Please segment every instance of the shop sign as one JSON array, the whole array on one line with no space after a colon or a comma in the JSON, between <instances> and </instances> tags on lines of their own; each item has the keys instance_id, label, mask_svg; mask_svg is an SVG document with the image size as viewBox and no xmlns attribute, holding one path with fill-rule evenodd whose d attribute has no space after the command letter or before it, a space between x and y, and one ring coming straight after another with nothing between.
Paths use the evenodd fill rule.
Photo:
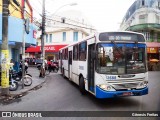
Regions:
<instances>
[{"instance_id":1,"label":"shop sign","mask_svg":"<svg viewBox=\"0 0 160 120\"><path fill-rule=\"evenodd\" d=\"M55 47L53 46L49 47L51 46L46 46L44 47L45 51L54 51L55 49Z\"/></svg>"},{"instance_id":2,"label":"shop sign","mask_svg":"<svg viewBox=\"0 0 160 120\"><path fill-rule=\"evenodd\" d=\"M147 48L147 53L158 53L158 48Z\"/></svg>"}]
</instances>

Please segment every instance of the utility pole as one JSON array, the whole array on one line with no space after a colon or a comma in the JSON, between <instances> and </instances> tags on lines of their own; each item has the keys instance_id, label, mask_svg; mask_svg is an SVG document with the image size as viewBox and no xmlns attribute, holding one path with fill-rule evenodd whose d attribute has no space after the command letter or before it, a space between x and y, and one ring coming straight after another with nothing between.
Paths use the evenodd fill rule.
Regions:
<instances>
[{"instance_id":1,"label":"utility pole","mask_svg":"<svg viewBox=\"0 0 160 120\"><path fill-rule=\"evenodd\" d=\"M8 21L9 9L8 5L9 7L9 0L3 0L2 11L2 42L1 49L2 47L1 54L1 88L2 86L1 93L2 95L7 96L9 95L9 58L8 60L9 56L8 43Z\"/></svg>"},{"instance_id":2,"label":"utility pole","mask_svg":"<svg viewBox=\"0 0 160 120\"><path fill-rule=\"evenodd\" d=\"M22 43L22 78L24 78L25 74L25 1L27 0L24 0L24 3L22 11L23 9L23 21L24 25L23 30L23 37L22 40L23 38ZM22 79L22 90L24 87L24 79Z\"/></svg>"},{"instance_id":3,"label":"utility pole","mask_svg":"<svg viewBox=\"0 0 160 120\"><path fill-rule=\"evenodd\" d=\"M45 55L44 44L45 44L44 40L45 30L45 21L46 17L45 12L45 0L43 0L42 11L42 28L41 26L42 31L41 38L41 52L42 66L40 72L39 78L40 77L45 77L45 65L44 61Z\"/></svg>"}]
</instances>

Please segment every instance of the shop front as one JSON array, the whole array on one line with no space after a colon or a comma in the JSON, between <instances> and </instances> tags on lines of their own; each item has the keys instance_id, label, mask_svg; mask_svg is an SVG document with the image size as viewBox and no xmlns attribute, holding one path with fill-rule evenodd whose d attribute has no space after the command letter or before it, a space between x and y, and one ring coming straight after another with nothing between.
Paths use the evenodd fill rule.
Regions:
<instances>
[{"instance_id":1,"label":"shop front","mask_svg":"<svg viewBox=\"0 0 160 120\"><path fill-rule=\"evenodd\" d=\"M147 42L147 50L148 60L147 58L148 62L150 59L156 59L160 60L160 43L156 42Z\"/></svg>"},{"instance_id":2,"label":"shop front","mask_svg":"<svg viewBox=\"0 0 160 120\"><path fill-rule=\"evenodd\" d=\"M45 58L48 60L56 60L54 61L58 60L58 55L59 49L63 48L64 47L68 45L47 45L44 47L45 53ZM40 58L41 54L41 46L35 46L37 47L33 47L27 48L25 52L30 54L28 55L33 57L31 58Z\"/></svg>"},{"instance_id":3,"label":"shop front","mask_svg":"<svg viewBox=\"0 0 160 120\"><path fill-rule=\"evenodd\" d=\"M156 42L149 42L151 43L147 42L147 53L148 59L147 57L148 63L148 69L152 71L156 71L154 70L158 71L157 70L159 71L160 69L160 43Z\"/></svg>"}]
</instances>

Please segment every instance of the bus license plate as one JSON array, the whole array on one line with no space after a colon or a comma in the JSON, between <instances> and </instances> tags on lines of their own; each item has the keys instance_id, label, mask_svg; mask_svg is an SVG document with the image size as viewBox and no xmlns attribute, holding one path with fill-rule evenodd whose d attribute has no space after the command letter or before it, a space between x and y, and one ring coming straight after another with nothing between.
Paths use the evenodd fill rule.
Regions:
<instances>
[{"instance_id":1,"label":"bus license plate","mask_svg":"<svg viewBox=\"0 0 160 120\"><path fill-rule=\"evenodd\" d=\"M131 96L132 94L132 92L125 92L121 95L124 96Z\"/></svg>"}]
</instances>

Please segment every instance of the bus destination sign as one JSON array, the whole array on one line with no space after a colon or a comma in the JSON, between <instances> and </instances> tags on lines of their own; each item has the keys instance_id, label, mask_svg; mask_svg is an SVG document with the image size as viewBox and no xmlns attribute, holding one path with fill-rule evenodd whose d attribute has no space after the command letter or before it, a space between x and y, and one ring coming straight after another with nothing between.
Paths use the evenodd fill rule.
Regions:
<instances>
[{"instance_id":1,"label":"bus destination sign","mask_svg":"<svg viewBox=\"0 0 160 120\"><path fill-rule=\"evenodd\" d=\"M145 42L144 36L141 34L133 33L119 32L103 32L105 33L101 33L99 36L99 40L102 41L114 41L112 40L117 41L132 41Z\"/></svg>"},{"instance_id":2,"label":"bus destination sign","mask_svg":"<svg viewBox=\"0 0 160 120\"><path fill-rule=\"evenodd\" d=\"M131 36L108 36L109 40L131 40Z\"/></svg>"}]
</instances>

